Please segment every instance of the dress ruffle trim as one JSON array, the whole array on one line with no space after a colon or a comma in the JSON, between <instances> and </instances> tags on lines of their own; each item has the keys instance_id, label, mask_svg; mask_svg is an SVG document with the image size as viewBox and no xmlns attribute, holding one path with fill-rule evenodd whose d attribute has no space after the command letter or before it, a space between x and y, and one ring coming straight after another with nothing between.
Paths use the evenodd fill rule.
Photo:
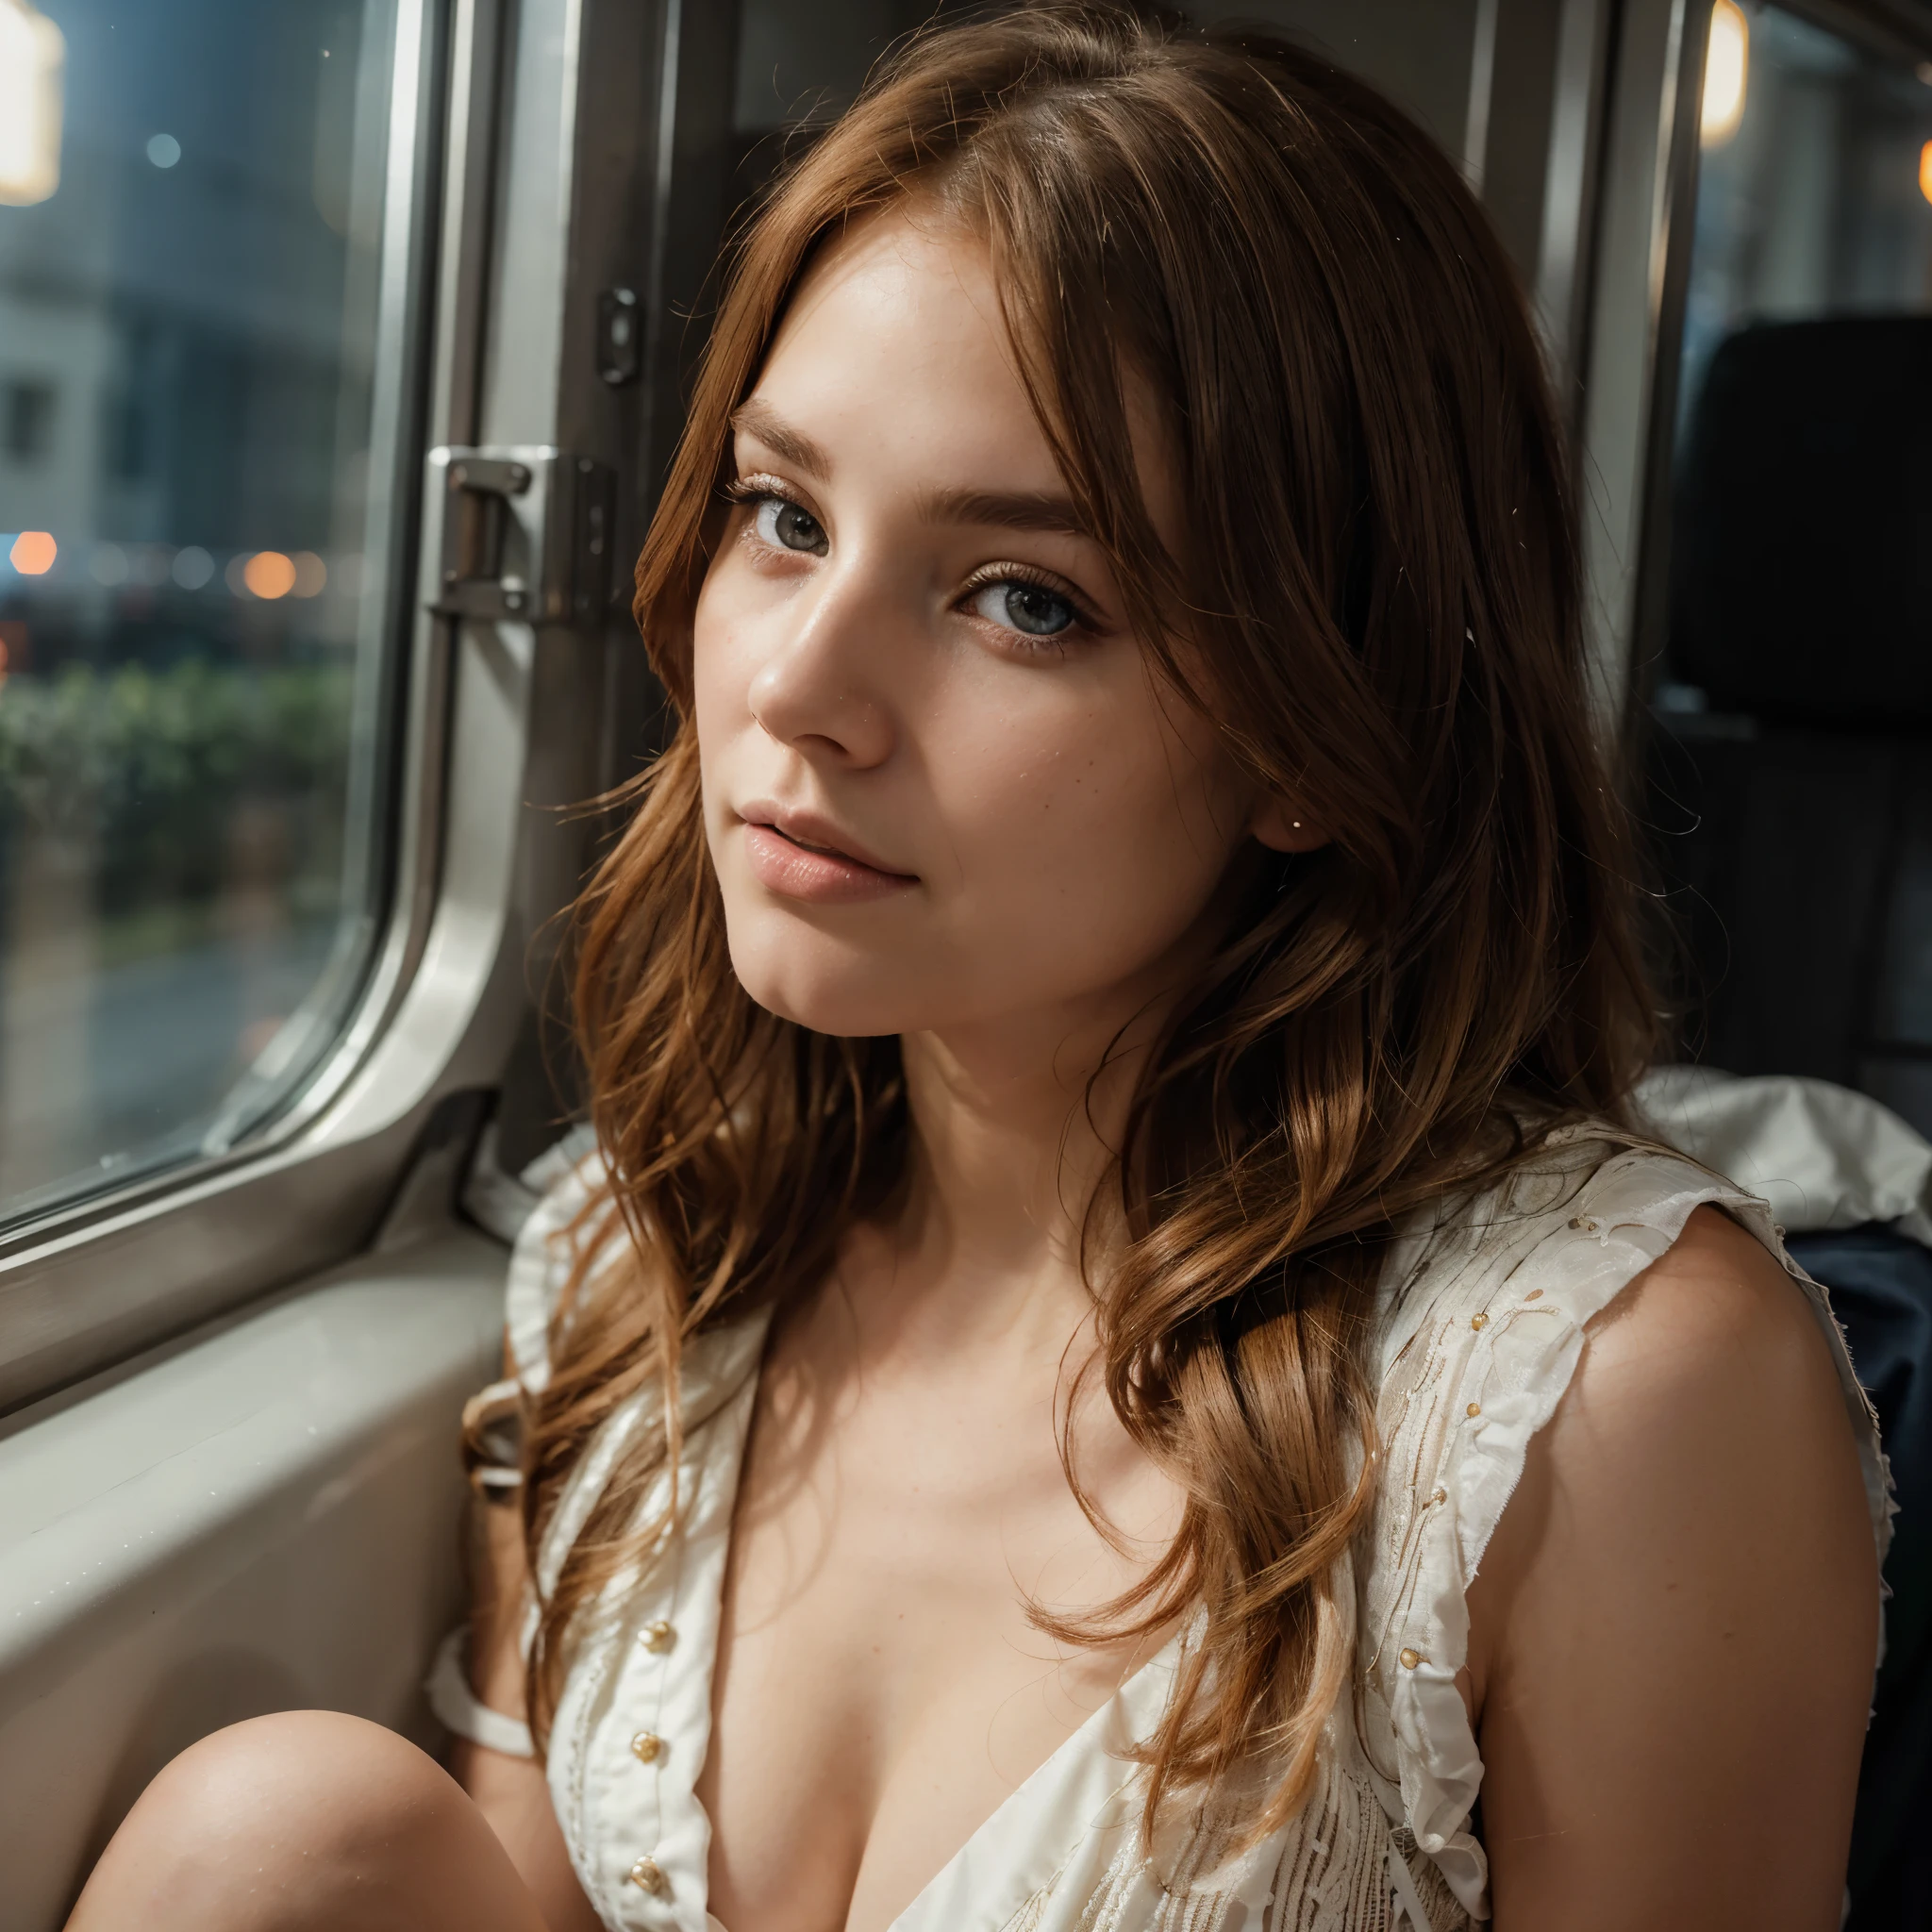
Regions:
<instances>
[{"instance_id":1,"label":"dress ruffle trim","mask_svg":"<svg viewBox=\"0 0 1932 1932\"><path fill-rule=\"evenodd\" d=\"M1381 1640L1382 1673L1395 1739L1402 1808L1416 1839L1464 1907L1479 1919L1489 1916L1487 1857L1468 1827L1482 1779L1483 1762L1457 1679L1469 1656L1467 1590L1525 1466L1530 1442L1555 1413L1581 1358L1587 1324L1671 1247L1698 1206L1718 1205L1755 1235L1802 1286L1828 1339L1857 1437L1879 1553L1890 1540L1888 1487L1873 1418L1821 1288L1788 1257L1767 1205L1696 1165L1645 1149L1612 1158L1581 1184L1568 1203L1568 1220L1502 1273L1475 1266L1397 1329L1409 1335L1404 1353L1421 1350L1408 1387L1447 1427L1437 1487L1417 1502L1415 1586ZM1482 1232L1486 1247L1499 1232L1493 1220Z\"/></svg>"},{"instance_id":2,"label":"dress ruffle trim","mask_svg":"<svg viewBox=\"0 0 1932 1932\"><path fill-rule=\"evenodd\" d=\"M522 1227L513 1245L506 1280L506 1344L510 1371L528 1391L535 1392L545 1387L550 1374L549 1328L574 1261L572 1228L602 1178L601 1157L592 1149L558 1175ZM623 1252L622 1233L606 1240L602 1260L606 1265Z\"/></svg>"}]
</instances>

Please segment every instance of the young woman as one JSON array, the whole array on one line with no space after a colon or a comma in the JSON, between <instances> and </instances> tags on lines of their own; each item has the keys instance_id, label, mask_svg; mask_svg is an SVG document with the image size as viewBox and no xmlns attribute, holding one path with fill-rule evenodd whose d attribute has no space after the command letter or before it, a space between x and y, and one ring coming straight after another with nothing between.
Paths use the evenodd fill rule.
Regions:
<instances>
[{"instance_id":1,"label":"young woman","mask_svg":"<svg viewBox=\"0 0 1932 1932\"><path fill-rule=\"evenodd\" d=\"M1819 1293L1787 1260L1763 1206L1632 1131L1624 1103L1653 1042L1624 827L1591 741L1567 474L1532 333L1498 248L1452 167L1400 113L1319 60L1262 39L1175 32L1095 7L1050 7L916 40L784 179L740 248L639 580L638 618L681 722L583 906L579 1005L597 1147L548 1197L512 1261L508 1381L475 1420L522 1423L469 1657L453 1780L387 1732L315 1712L242 1724L189 1752L142 1798L82 1896L74 1925L903 1932L1415 1927L1835 1927L1876 1638L1883 1485L1866 1410Z\"/></svg>"}]
</instances>

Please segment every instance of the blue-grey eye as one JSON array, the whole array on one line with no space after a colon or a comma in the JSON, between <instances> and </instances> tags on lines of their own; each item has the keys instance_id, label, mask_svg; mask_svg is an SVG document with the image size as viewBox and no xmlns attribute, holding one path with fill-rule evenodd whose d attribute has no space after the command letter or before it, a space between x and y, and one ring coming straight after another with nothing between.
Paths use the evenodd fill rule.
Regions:
<instances>
[{"instance_id":1,"label":"blue-grey eye","mask_svg":"<svg viewBox=\"0 0 1932 1932\"><path fill-rule=\"evenodd\" d=\"M772 546L807 554L824 556L828 549L828 540L823 526L815 517L796 504L778 497L766 497L759 500L757 510L756 525L759 538Z\"/></svg>"},{"instance_id":2,"label":"blue-grey eye","mask_svg":"<svg viewBox=\"0 0 1932 1932\"><path fill-rule=\"evenodd\" d=\"M985 586L974 596L972 608L982 617L1030 637L1053 637L1067 631L1078 622L1077 613L1066 598L1041 585L1023 580L1008 579Z\"/></svg>"}]
</instances>

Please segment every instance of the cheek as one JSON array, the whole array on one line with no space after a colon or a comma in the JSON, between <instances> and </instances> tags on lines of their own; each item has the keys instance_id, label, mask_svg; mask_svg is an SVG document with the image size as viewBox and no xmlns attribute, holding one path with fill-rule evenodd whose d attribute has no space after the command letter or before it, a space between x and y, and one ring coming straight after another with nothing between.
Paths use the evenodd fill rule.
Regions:
<instances>
[{"instance_id":1,"label":"cheek","mask_svg":"<svg viewBox=\"0 0 1932 1932\"><path fill-rule=\"evenodd\" d=\"M725 570L715 566L701 587L692 617L692 684L694 715L702 749L713 724L722 724L744 711L751 673L740 662L743 653L742 625L737 623Z\"/></svg>"},{"instance_id":2,"label":"cheek","mask_svg":"<svg viewBox=\"0 0 1932 1932\"><path fill-rule=\"evenodd\" d=\"M1242 793L1197 721L1171 722L1150 693L1105 693L1091 704L1047 708L1043 715L992 720L955 759L942 811L960 841L961 913L993 946L1062 958L1071 972L1130 971L1179 937L1201 914L1246 830Z\"/></svg>"},{"instance_id":3,"label":"cheek","mask_svg":"<svg viewBox=\"0 0 1932 1932\"><path fill-rule=\"evenodd\" d=\"M700 590L692 619L692 720L696 732L708 825L714 834L718 829L714 807L730 787L727 775L742 757L747 732L755 728L751 707L752 686L761 665L759 615L728 568L715 567Z\"/></svg>"}]
</instances>

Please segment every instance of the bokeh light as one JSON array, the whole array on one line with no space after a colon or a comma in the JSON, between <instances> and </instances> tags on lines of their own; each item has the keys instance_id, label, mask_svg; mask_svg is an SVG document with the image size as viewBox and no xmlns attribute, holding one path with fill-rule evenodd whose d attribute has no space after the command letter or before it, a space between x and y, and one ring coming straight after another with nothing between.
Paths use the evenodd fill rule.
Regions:
<instances>
[{"instance_id":1,"label":"bokeh light","mask_svg":"<svg viewBox=\"0 0 1932 1932\"><path fill-rule=\"evenodd\" d=\"M275 551L260 551L249 558L242 570L242 579L249 592L260 599L271 601L285 597L296 586L297 575L295 564L287 555Z\"/></svg>"},{"instance_id":2,"label":"bokeh light","mask_svg":"<svg viewBox=\"0 0 1932 1932\"><path fill-rule=\"evenodd\" d=\"M16 571L25 575L42 575L51 570L58 555L58 545L54 537L46 531L30 530L22 532L15 538L8 554L8 560Z\"/></svg>"}]
</instances>

